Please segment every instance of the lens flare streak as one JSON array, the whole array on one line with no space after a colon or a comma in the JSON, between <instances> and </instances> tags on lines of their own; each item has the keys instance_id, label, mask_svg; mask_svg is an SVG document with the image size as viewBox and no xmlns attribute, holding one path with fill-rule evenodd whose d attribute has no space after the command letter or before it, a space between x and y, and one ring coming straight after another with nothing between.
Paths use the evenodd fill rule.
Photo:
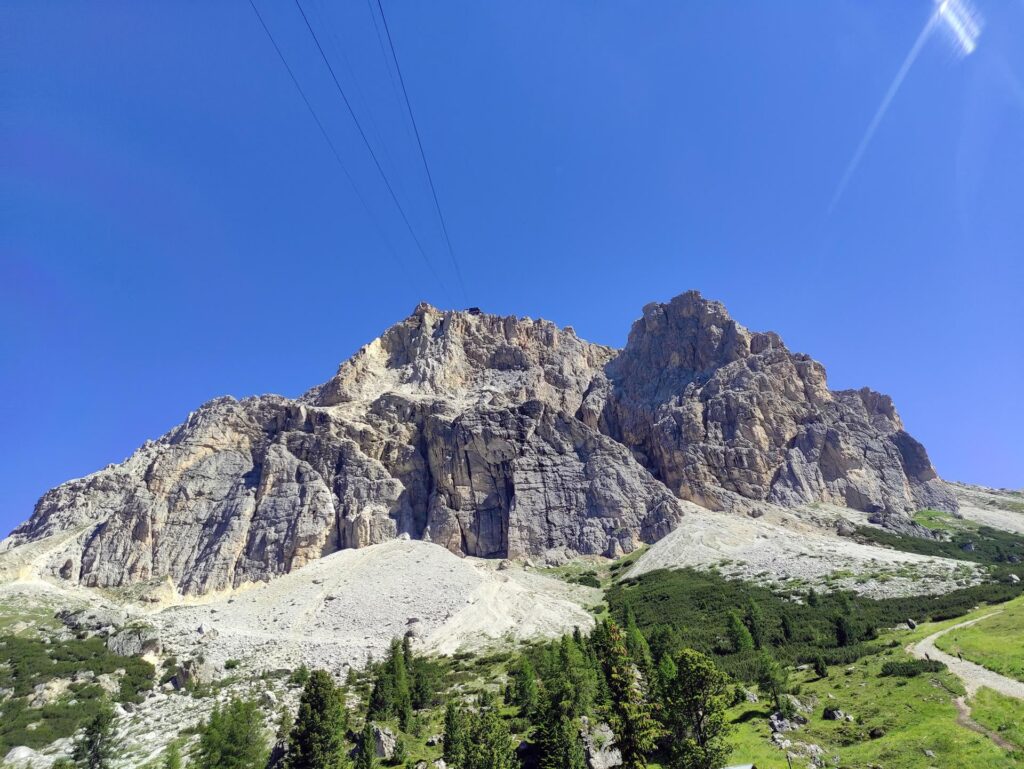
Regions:
<instances>
[{"instance_id":1,"label":"lens flare streak","mask_svg":"<svg viewBox=\"0 0 1024 769\"><path fill-rule=\"evenodd\" d=\"M940 28L951 39L958 54L963 57L970 55L976 48L982 25L981 17L966 0L935 0L935 8L890 85L846 168L834 194L828 209L830 215L843 194L901 85L933 31Z\"/></svg>"}]
</instances>

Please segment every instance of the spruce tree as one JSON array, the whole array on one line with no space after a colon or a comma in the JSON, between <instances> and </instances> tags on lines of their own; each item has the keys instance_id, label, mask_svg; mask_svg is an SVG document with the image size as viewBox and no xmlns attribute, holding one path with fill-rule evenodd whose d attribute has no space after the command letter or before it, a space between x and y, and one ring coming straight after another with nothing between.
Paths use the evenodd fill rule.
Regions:
<instances>
[{"instance_id":1,"label":"spruce tree","mask_svg":"<svg viewBox=\"0 0 1024 769\"><path fill-rule=\"evenodd\" d=\"M855 630L852 623L846 615L842 614L837 616L834 621L835 623L835 634L837 645L842 647L854 644L857 640Z\"/></svg>"},{"instance_id":2,"label":"spruce tree","mask_svg":"<svg viewBox=\"0 0 1024 769\"><path fill-rule=\"evenodd\" d=\"M788 683L788 671L767 652L762 652L759 662L758 677L758 686L762 693L772 698L777 710L785 713L788 709L788 700L784 700Z\"/></svg>"},{"instance_id":3,"label":"spruce tree","mask_svg":"<svg viewBox=\"0 0 1024 769\"><path fill-rule=\"evenodd\" d=\"M454 700L450 700L446 705L444 720L443 759L448 766L457 767L462 767L466 757L466 749L468 740L467 727L464 711Z\"/></svg>"},{"instance_id":4,"label":"spruce tree","mask_svg":"<svg viewBox=\"0 0 1024 769\"><path fill-rule=\"evenodd\" d=\"M539 705L539 695L536 671L527 657L521 657L513 667L511 674L511 685L510 690L511 700L520 710L520 715L528 719L532 719Z\"/></svg>"},{"instance_id":5,"label":"spruce tree","mask_svg":"<svg viewBox=\"0 0 1024 769\"><path fill-rule=\"evenodd\" d=\"M649 681L652 677L654 667L651 652L647 641L637 624L634 613L630 609L627 613L627 619L625 631L625 637L626 645L631 657L639 669Z\"/></svg>"},{"instance_id":6,"label":"spruce tree","mask_svg":"<svg viewBox=\"0 0 1024 769\"><path fill-rule=\"evenodd\" d=\"M223 707L216 707L202 729L195 757L191 764L200 769L251 769L264 766L268 757L268 747L263 728L263 718L257 702L235 698Z\"/></svg>"},{"instance_id":7,"label":"spruce tree","mask_svg":"<svg viewBox=\"0 0 1024 769\"><path fill-rule=\"evenodd\" d=\"M344 735L346 727L346 712L341 691L335 684L330 674L323 670L315 670L310 674L301 696L297 718L290 734L286 765L286 769L334 769L344 764Z\"/></svg>"},{"instance_id":8,"label":"spruce tree","mask_svg":"<svg viewBox=\"0 0 1024 769\"><path fill-rule=\"evenodd\" d=\"M760 608L752 598L748 603L744 620L749 631L753 642L754 648L760 650L767 644L767 631L764 618Z\"/></svg>"},{"instance_id":9,"label":"spruce tree","mask_svg":"<svg viewBox=\"0 0 1024 769\"><path fill-rule=\"evenodd\" d=\"M375 769L378 765L376 757L376 740L372 722L368 718L364 725L359 743L357 747L354 769Z\"/></svg>"},{"instance_id":10,"label":"spruce tree","mask_svg":"<svg viewBox=\"0 0 1024 769\"><path fill-rule=\"evenodd\" d=\"M728 633L733 651L737 653L751 651L754 649L754 641L748 628L734 611L729 613L729 622Z\"/></svg>"},{"instance_id":11,"label":"spruce tree","mask_svg":"<svg viewBox=\"0 0 1024 769\"><path fill-rule=\"evenodd\" d=\"M103 703L97 713L86 723L83 734L75 740L72 753L72 757L76 765L82 769L109 769L114 755L114 745L112 733L112 728L114 717L113 712L107 704Z\"/></svg>"},{"instance_id":12,"label":"spruce tree","mask_svg":"<svg viewBox=\"0 0 1024 769\"><path fill-rule=\"evenodd\" d=\"M728 677L715 666L711 659L696 651L685 649L678 654L675 661L677 672L666 692L666 719L672 738L672 768L677 769L717 769L724 764L730 750L725 740L728 729L725 718L731 692Z\"/></svg>"},{"instance_id":13,"label":"spruce tree","mask_svg":"<svg viewBox=\"0 0 1024 769\"><path fill-rule=\"evenodd\" d=\"M793 625L791 617L788 613L783 613L781 619L781 625L784 639L787 643L793 641L795 637L795 629Z\"/></svg>"},{"instance_id":14,"label":"spruce tree","mask_svg":"<svg viewBox=\"0 0 1024 769\"><path fill-rule=\"evenodd\" d=\"M609 619L606 624L607 639L603 662L612 704L611 721L622 756L624 769L643 769L646 765L646 756L654 747L658 734L657 727L650 713L650 706L645 698L636 666L629 655L621 629Z\"/></svg>"},{"instance_id":15,"label":"spruce tree","mask_svg":"<svg viewBox=\"0 0 1024 769\"><path fill-rule=\"evenodd\" d=\"M381 664L370 699L368 718L377 719L397 718L402 729L407 729L411 721L412 713L412 695L406 658L406 651L401 640L393 639L387 655Z\"/></svg>"},{"instance_id":16,"label":"spruce tree","mask_svg":"<svg viewBox=\"0 0 1024 769\"><path fill-rule=\"evenodd\" d=\"M506 724L492 708L485 708L470 716L470 737L463 765L459 765L459 769L515 769L518 765L511 742L511 736Z\"/></svg>"}]
</instances>

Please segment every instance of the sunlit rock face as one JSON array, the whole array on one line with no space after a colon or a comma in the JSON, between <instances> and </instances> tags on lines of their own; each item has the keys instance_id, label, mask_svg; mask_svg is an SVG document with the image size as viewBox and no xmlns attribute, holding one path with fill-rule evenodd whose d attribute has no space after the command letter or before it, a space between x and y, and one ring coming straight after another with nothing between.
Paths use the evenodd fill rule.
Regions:
<instances>
[{"instance_id":1,"label":"sunlit rock face","mask_svg":"<svg viewBox=\"0 0 1024 769\"><path fill-rule=\"evenodd\" d=\"M870 390L830 392L820 363L788 351L775 333L751 333L730 318L722 305L690 291L665 304L648 305L621 352L587 342L547 321L487 315L477 310L443 312L424 304L357 353L331 379L295 400L274 396L210 401L159 440L149 442L124 462L50 490L3 546L7 549L57 534L49 563L55 576L89 586L119 586L169 577L180 592L198 594L271 578L340 549L361 547L404 535L435 542L456 553L484 557L539 557L557 560L577 554L617 555L668 534L683 514L683 500L714 508L744 509L761 500L789 506L824 500L875 513L880 521L897 528L910 524L907 513L923 506L955 509L955 499L932 469L924 448L905 432L889 398Z\"/></svg>"}]
</instances>

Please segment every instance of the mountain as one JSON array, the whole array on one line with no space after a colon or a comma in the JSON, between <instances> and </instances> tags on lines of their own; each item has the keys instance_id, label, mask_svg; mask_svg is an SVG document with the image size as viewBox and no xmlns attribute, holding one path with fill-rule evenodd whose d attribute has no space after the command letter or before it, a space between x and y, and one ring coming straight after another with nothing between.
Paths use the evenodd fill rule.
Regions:
<instances>
[{"instance_id":1,"label":"mountain","mask_svg":"<svg viewBox=\"0 0 1024 769\"><path fill-rule=\"evenodd\" d=\"M460 555L562 560L577 554L617 555L668 535L692 506L755 513L758 501L788 506L828 501L870 513L875 521L895 529L913 527L908 513L923 507L956 510L956 498L932 468L924 447L905 431L890 398L870 390L829 391L822 364L788 350L776 334L751 332L730 318L723 305L689 291L667 303L647 305L621 351L587 342L545 320L487 315L476 309L444 312L424 304L342 364L334 377L295 400L273 395L209 401L161 439L148 442L123 463L60 485L43 495L30 518L3 542L4 551L46 539L46 569L72 583L103 588L170 579L180 593L201 594L279 576L341 549L362 547L403 536L434 542Z\"/></svg>"}]
</instances>

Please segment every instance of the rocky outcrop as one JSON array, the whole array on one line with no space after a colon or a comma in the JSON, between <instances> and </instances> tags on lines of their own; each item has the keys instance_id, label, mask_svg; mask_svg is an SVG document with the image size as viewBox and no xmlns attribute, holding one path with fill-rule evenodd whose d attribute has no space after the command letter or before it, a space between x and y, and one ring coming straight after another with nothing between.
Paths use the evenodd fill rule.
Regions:
<instances>
[{"instance_id":1,"label":"rocky outcrop","mask_svg":"<svg viewBox=\"0 0 1024 769\"><path fill-rule=\"evenodd\" d=\"M404 535L432 541L462 555L510 558L623 553L668 534L683 514L682 499L713 508L742 508L753 500L792 505L825 500L869 511L891 526L906 525L906 512L925 506L953 509L956 502L932 469L924 448L905 432L889 398L868 390L830 392L820 363L789 352L775 334L749 332L730 318L722 306L692 292L645 309L622 352L589 343L549 322L465 312L442 312L425 304L341 365L335 377L296 400L273 396L214 399L158 441L149 442L123 463L48 491L3 549L61 533L66 544L53 550L49 566L54 577L101 588L168 580L182 593L205 593L283 574L339 549L356 548Z\"/></svg>"},{"instance_id":2,"label":"rocky outcrop","mask_svg":"<svg viewBox=\"0 0 1024 769\"><path fill-rule=\"evenodd\" d=\"M637 451L644 465L676 495L714 509L730 508L738 497L790 506L825 501L873 513L898 525L906 512L925 507L956 509L955 496L937 477L922 446L905 431L890 398L865 388L857 391L829 391L823 366L808 356L789 352L775 333L751 333L730 318L723 306L689 291L666 304L649 304L633 327L625 350L607 366L610 390L601 419L610 435Z\"/></svg>"}]
</instances>

